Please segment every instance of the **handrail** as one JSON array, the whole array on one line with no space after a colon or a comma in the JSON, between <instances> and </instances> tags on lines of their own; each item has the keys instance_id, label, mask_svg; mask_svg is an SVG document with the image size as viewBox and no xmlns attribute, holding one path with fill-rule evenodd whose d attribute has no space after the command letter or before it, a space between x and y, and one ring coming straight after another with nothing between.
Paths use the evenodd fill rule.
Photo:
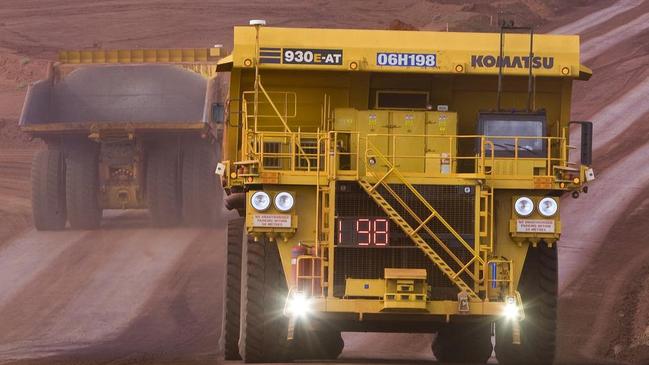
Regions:
<instances>
[{"instance_id":1,"label":"handrail","mask_svg":"<svg viewBox=\"0 0 649 365\"><path fill-rule=\"evenodd\" d=\"M288 124L284 116L280 112L271 98L269 94L263 86L260 80L257 79L256 85L262 92L266 98L285 128L285 132L293 133ZM255 111L253 117L255 121L254 132L258 133L257 119L259 116L258 112L258 108L257 89L255 89ZM302 145L297 145L298 149L300 150L301 154L305 154L301 146ZM310 160L306 159L309 171L311 170L310 165ZM246 104L245 97L244 98L244 105ZM294 135L290 138L294 139ZM294 169L290 170L294 172Z\"/></svg>"},{"instance_id":2,"label":"handrail","mask_svg":"<svg viewBox=\"0 0 649 365\"><path fill-rule=\"evenodd\" d=\"M568 141L562 137L493 136L473 135L379 134L363 134L359 132L343 131L290 132L286 131L251 131L247 122L243 127L248 129L248 133L243 133L244 158L264 161L264 157L287 161L291 160L291 164L280 166L265 166L261 162L260 169L267 168L276 172L297 170L310 172L321 171L326 167L328 178L334 178L340 172L356 173L357 177L363 176L365 163L362 156L369 157L368 150L379 151L392 165L401 161L425 160L424 161L436 160L453 166L460 161L475 161L472 172L487 178L494 178L512 176L511 172L503 174L496 169L498 161L513 161L513 174L522 177L558 177L555 170L556 166L568 167L565 150ZM418 138L424 141L446 140L439 151L431 155L429 149L422 147L420 152L407 149L401 154L398 150L398 146ZM547 145L545 153L540 157L519 152L527 150L523 141L538 140ZM519 171L518 161L544 161L546 169L544 173L536 174L532 171L526 172ZM474 140L479 148L474 155L459 154L455 148L464 141L464 146ZM496 139L514 141L505 147L513 156L498 156ZM265 151L264 142L275 142L284 147L272 152ZM311 149L305 149L304 140L311 140L313 145ZM452 170L448 177L462 177L461 173ZM420 176L443 177L446 175L438 173L431 175L426 171L426 175ZM347 163L343 169L339 164L344 155ZM384 146L375 142L386 137ZM249 117L245 104L242 113ZM403 170L406 175L418 172ZM344 151L339 143L344 140ZM325 163L320 163L320 159L325 159ZM556 148L555 144L559 145L559 153ZM295 161L301 161L299 166ZM435 142L438 147L440 142Z\"/></svg>"}]
</instances>

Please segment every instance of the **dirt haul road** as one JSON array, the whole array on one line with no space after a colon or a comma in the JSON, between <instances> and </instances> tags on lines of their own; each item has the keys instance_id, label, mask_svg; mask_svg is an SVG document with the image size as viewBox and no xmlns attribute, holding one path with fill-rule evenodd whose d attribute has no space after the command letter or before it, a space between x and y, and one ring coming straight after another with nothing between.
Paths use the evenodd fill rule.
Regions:
<instances>
[{"instance_id":1,"label":"dirt haul road","mask_svg":"<svg viewBox=\"0 0 649 365\"><path fill-rule=\"evenodd\" d=\"M198 364L215 362L221 309L222 231L183 228L160 230L150 228L145 212L107 212L103 230L94 232L72 231L42 233L24 229L29 223L29 167L32 150L0 150L0 243L0 363L45 364L128 364L137 363ZM644 18L649 11L648 2L622 1L586 21L565 19L564 29L581 32L595 77L576 89L574 119L594 119L596 138L612 142L597 144L596 155L597 180L591 187L591 192L578 200L563 199L564 233L560 246L561 288L559 361L567 364L626 361L641 364L649 362L648 303L649 252L642 238L649 237L648 212L649 170L645 167L649 148L645 143L649 132L647 95L649 36ZM370 358L432 360L429 335L404 335L345 334L344 359ZM44 42L38 37L20 33L7 38L25 53L34 52ZM124 41L126 47L144 42L153 35L143 34L141 38ZM31 20L44 20L43 10L29 9ZM71 4L56 8L60 12L78 16ZM599 42L586 47L595 38L608 45L602 49ZM179 44L184 35L173 35L175 44ZM427 9L413 2L409 9ZM349 25L344 24L313 22L318 25ZM113 4L115 13L120 9L119 0Z\"/></svg>"}]
</instances>

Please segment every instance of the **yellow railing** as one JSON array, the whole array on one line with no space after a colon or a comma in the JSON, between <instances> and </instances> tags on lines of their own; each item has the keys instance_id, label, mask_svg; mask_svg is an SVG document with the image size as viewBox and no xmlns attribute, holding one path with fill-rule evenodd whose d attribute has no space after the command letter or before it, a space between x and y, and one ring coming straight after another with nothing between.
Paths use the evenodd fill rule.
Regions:
<instances>
[{"instance_id":1,"label":"yellow railing","mask_svg":"<svg viewBox=\"0 0 649 365\"><path fill-rule=\"evenodd\" d=\"M247 139L247 156L253 160L260 161L261 171L294 172L299 171L315 173L319 171L329 172L328 161L326 156L328 137L327 133L321 133L315 132L311 133L298 131L293 133L279 132L265 132L251 133Z\"/></svg>"},{"instance_id":2,"label":"yellow railing","mask_svg":"<svg viewBox=\"0 0 649 365\"><path fill-rule=\"evenodd\" d=\"M367 163L371 164L377 151L404 174L428 177L461 177L465 174L476 174L485 178L506 178L514 175L519 178L532 177L550 177L557 176L557 169L570 169L569 165L566 139L561 137L518 137L500 136L458 135L362 134L355 132L333 131L329 132L277 131L250 131L244 134L243 155L245 160L254 160L259 162L261 171L290 172L300 171L335 178L339 175L354 176L364 176ZM527 148L529 141L539 142L544 146L542 155ZM510 162L514 172L499 173L497 164ZM475 150L473 154L457 152L460 145L466 150L469 145ZM448 166L446 170L431 170L429 166ZM408 148L408 146L419 145L419 149ZM429 145L434 145L437 149L431 150ZM512 141L505 145L501 141ZM534 168L530 167L530 162L534 162ZM246 106L242 110L246 114ZM416 167L408 166L416 163Z\"/></svg>"}]
</instances>

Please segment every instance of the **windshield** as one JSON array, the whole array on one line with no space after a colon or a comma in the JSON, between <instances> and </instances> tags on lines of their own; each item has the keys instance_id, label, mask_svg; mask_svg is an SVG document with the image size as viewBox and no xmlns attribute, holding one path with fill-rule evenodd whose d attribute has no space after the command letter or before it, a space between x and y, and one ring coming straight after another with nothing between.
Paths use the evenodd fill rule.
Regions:
<instances>
[{"instance_id":1,"label":"windshield","mask_svg":"<svg viewBox=\"0 0 649 365\"><path fill-rule=\"evenodd\" d=\"M510 136L515 137L544 137L544 128L543 121L529 120L522 121L510 120L483 120L483 132L485 136L504 137ZM520 156L544 156L544 138L518 138L517 142L515 138L488 138L487 140L493 143L495 151L499 155L514 155L515 150L518 150Z\"/></svg>"}]
</instances>

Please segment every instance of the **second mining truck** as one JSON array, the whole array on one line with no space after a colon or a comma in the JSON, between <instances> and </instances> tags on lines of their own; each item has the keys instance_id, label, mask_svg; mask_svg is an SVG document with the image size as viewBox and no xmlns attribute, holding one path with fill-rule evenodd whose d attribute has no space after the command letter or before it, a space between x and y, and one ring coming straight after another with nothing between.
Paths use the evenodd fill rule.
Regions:
<instances>
[{"instance_id":1,"label":"second mining truck","mask_svg":"<svg viewBox=\"0 0 649 365\"><path fill-rule=\"evenodd\" d=\"M47 78L29 86L20 120L21 130L30 136L43 140L45 147L36 153L32 167L32 208L35 227L40 230L57 230L65 228L67 223L73 229L93 229L99 227L104 209L149 209L153 225L165 227L176 225L182 221L191 225L212 225L219 219L221 191L214 175L222 132L223 97L214 73L220 52L219 47L199 49L157 49L60 51L58 62L49 65Z\"/></svg>"},{"instance_id":2,"label":"second mining truck","mask_svg":"<svg viewBox=\"0 0 649 365\"><path fill-rule=\"evenodd\" d=\"M295 359L335 359L343 349L342 331L366 331L438 333L431 349L441 362L485 363L492 354L492 334L495 328L495 352L500 364L547 364L554 359L557 317L557 249L562 230L559 199L565 194L578 196L595 177L591 168L592 123L570 121L572 83L590 78L591 71L580 63L578 36L536 35L530 30L503 26L500 33L473 33L284 28L264 27L261 20L248 27L235 27L233 53L220 61L216 69L231 73L229 117L225 122L224 157L217 169L226 191L228 208L239 210L243 217L229 221L226 304L222 342L227 360L241 357L247 362L271 362ZM580 158L570 159L572 149L580 150ZM569 141L571 126L576 137Z\"/></svg>"}]
</instances>

